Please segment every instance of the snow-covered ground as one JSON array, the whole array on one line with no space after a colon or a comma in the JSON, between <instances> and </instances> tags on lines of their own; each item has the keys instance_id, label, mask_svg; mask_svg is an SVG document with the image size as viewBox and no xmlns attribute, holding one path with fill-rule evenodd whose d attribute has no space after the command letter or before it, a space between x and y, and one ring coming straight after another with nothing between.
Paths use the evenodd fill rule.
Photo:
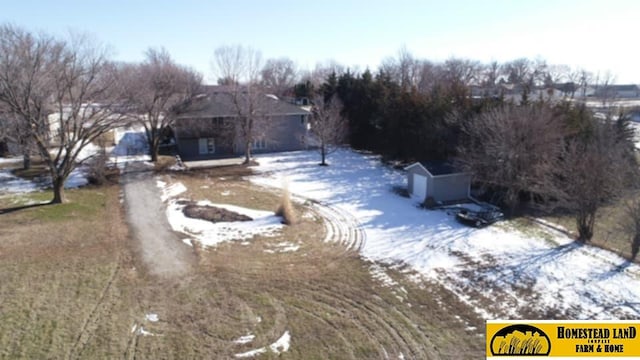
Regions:
<instances>
[{"instance_id":1,"label":"snow-covered ground","mask_svg":"<svg viewBox=\"0 0 640 360\"><path fill-rule=\"evenodd\" d=\"M144 133L141 129L137 128L131 129L115 129L116 146L107 148L106 150L109 157L109 164L117 166L122 169L126 163L134 161L149 161L150 159ZM23 179L12 174L10 168L0 169L0 194L6 194L25 193L43 190L51 186L49 181L46 179L36 182ZM81 165L72 171L64 187L68 189L81 187L88 184L86 173L87 169L85 165ZM101 151L100 147L94 144L88 144L78 153L77 161L85 161ZM10 158L0 158L0 164L15 164L17 167L22 161L22 157L12 157Z\"/></svg>"},{"instance_id":2,"label":"snow-covered ground","mask_svg":"<svg viewBox=\"0 0 640 360\"><path fill-rule=\"evenodd\" d=\"M318 167L319 155L315 152L299 152L258 156L258 174L250 179L255 183L271 187L280 187L286 181L292 194L321 201L325 204L351 213L358 219L366 234L366 241L361 248L361 254L367 258L386 263L406 263L423 275L424 279L441 283L459 296L461 300L476 308L478 313L486 318L507 317L518 318L531 309L536 313L582 319L640 318L640 267L610 252L589 246L578 245L564 235L541 228L526 234L510 228L508 222L481 229L475 229L463 226L445 211L429 211L417 208L414 201L397 195L391 191L394 185L406 186L405 174L381 165L378 157L342 150L328 157L331 167Z\"/></svg>"},{"instance_id":3,"label":"snow-covered ground","mask_svg":"<svg viewBox=\"0 0 640 360\"><path fill-rule=\"evenodd\" d=\"M250 209L227 204L215 204L208 201L198 201L197 206L210 206L220 208L250 217L251 221L222 222L214 223L205 220L190 218L184 215L183 210L185 205L178 196L186 190L183 184L177 183L170 185L158 179L157 185L162 191L161 199L168 203L166 211L168 220L173 230L189 235L192 238L183 240L187 244L191 244L191 239L198 240L203 246L214 246L222 242L234 240L239 241L250 239L256 235L268 236L273 235L282 229L281 217L276 216L273 212ZM294 244L287 243L278 248L276 252L294 251L298 249Z\"/></svg>"}]
</instances>

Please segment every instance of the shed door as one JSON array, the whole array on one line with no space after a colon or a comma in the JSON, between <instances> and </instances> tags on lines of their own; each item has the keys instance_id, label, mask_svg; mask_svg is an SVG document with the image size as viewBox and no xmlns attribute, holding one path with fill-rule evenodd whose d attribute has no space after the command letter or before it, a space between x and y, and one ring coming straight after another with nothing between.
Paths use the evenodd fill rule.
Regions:
<instances>
[{"instance_id":1,"label":"shed door","mask_svg":"<svg viewBox=\"0 0 640 360\"><path fill-rule=\"evenodd\" d=\"M412 195L419 198L420 200L424 200L426 198L427 190L427 180L426 176L421 175L417 174L413 174L413 188Z\"/></svg>"}]
</instances>

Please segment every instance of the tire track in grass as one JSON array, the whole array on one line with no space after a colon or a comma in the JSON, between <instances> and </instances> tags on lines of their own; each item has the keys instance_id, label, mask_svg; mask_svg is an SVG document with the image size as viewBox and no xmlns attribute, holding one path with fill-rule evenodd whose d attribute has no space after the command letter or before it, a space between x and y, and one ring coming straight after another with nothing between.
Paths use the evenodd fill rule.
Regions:
<instances>
[{"instance_id":1,"label":"tire track in grass","mask_svg":"<svg viewBox=\"0 0 640 360\"><path fill-rule=\"evenodd\" d=\"M298 293L307 301L313 304L312 308L321 308L343 317L348 314L351 323L370 339L372 344L376 344L380 357L385 357L385 351L380 344L383 340L394 346L396 351L400 352L407 356L423 359L426 355L422 349L426 344L430 344L430 340L419 332L407 331L409 329L418 329L418 325L401 312L394 313L399 319L393 319L384 315L389 314L389 309L394 307L398 304L392 304L377 296L385 304L377 304L373 301L361 302L352 300L352 298L361 299L371 298L370 294L362 293L353 288L346 289L340 288L328 288L324 286L315 286L309 284L300 287Z\"/></svg>"},{"instance_id":2,"label":"tire track in grass","mask_svg":"<svg viewBox=\"0 0 640 360\"><path fill-rule=\"evenodd\" d=\"M78 358L87 343L93 334L98 325L98 323L104 312L109 310L107 301L105 301L110 291L118 273L121 265L119 259L97 301L92 309L83 322L79 332L75 340L66 357L68 359Z\"/></svg>"},{"instance_id":3,"label":"tire track in grass","mask_svg":"<svg viewBox=\"0 0 640 360\"><path fill-rule=\"evenodd\" d=\"M345 347L349 352L350 356L348 358L352 359L356 359L353 349L352 343L342 334L339 327L332 322L320 316L301 306L293 304L289 304L288 306L298 311L306 316L310 317L321 323L325 324L333 329L337 337L344 343ZM326 343L324 339L322 343Z\"/></svg>"},{"instance_id":4,"label":"tire track in grass","mask_svg":"<svg viewBox=\"0 0 640 360\"><path fill-rule=\"evenodd\" d=\"M313 208L325 221L325 226L327 231L324 242L335 242L344 245L347 250L359 252L364 245L366 237L361 225L356 218L349 213L337 207L319 203L313 203Z\"/></svg>"}]
</instances>

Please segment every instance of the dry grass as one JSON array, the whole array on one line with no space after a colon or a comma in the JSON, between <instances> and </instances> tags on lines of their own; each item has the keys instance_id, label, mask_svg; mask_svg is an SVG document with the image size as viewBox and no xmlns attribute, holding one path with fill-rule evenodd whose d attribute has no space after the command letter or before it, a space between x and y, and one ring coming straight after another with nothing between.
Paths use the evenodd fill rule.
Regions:
<instances>
[{"instance_id":1,"label":"dry grass","mask_svg":"<svg viewBox=\"0 0 640 360\"><path fill-rule=\"evenodd\" d=\"M171 166L174 166L177 162L175 156L160 155L157 160L155 164L155 170L160 172L168 170Z\"/></svg>"},{"instance_id":2,"label":"dry grass","mask_svg":"<svg viewBox=\"0 0 640 360\"><path fill-rule=\"evenodd\" d=\"M228 359L239 353L271 344L287 330L291 335L291 349L282 355L262 354L259 359L371 359L396 358L402 353L406 359L475 359L484 356L484 322L469 308L441 286L409 280L405 269L396 267L385 270L393 282L387 285L371 277L370 263L336 245L323 243L324 226L317 214L300 204L293 204L301 219L295 227L285 227L277 237L257 237L245 245L232 242L213 248L194 248L200 258L196 272L178 280L159 280L136 270L142 267L133 258L116 187L69 191L70 204L36 207L0 215L0 358L121 358L134 359L182 358ZM269 210L280 201L281 194L255 187L240 178L251 171L243 166L170 175L174 181L182 181L189 189L188 198ZM233 341L250 332L256 338L248 344L238 344ZM145 321L146 313L158 313L160 322ZM298 245L297 251L283 252L282 243ZM156 335L143 336L132 330L134 325ZM14 206L13 199L1 199L0 208Z\"/></svg>"},{"instance_id":3,"label":"dry grass","mask_svg":"<svg viewBox=\"0 0 640 360\"><path fill-rule=\"evenodd\" d=\"M594 230L594 235L590 242L593 245L598 246L613 251L626 258L629 258L631 254L631 240L633 235L629 233L621 226L626 216L624 207L625 202L630 198L624 198L601 208L597 214ZM545 219L561 226L568 230L576 237L577 233L574 216L554 216L552 217L545 217ZM636 262L640 260L636 258Z\"/></svg>"},{"instance_id":4,"label":"dry grass","mask_svg":"<svg viewBox=\"0 0 640 360\"><path fill-rule=\"evenodd\" d=\"M285 186L280 204L276 210L274 214L283 218L283 223L287 225L294 225L298 223L298 218L293 206L290 197L289 189Z\"/></svg>"},{"instance_id":5,"label":"dry grass","mask_svg":"<svg viewBox=\"0 0 640 360\"><path fill-rule=\"evenodd\" d=\"M119 208L117 187L109 187L100 191L90 190L69 191L68 195L72 202L68 204L39 206L0 215L0 319L0 358L56 358L85 356L108 357L119 356L122 342L126 342L127 324L131 319L130 306L133 301L126 279L121 278L131 260L127 257L126 228L122 226ZM13 199L3 198L1 208L13 207ZM31 196L35 202L50 194L39 193ZM103 343L95 347L97 338Z\"/></svg>"}]
</instances>

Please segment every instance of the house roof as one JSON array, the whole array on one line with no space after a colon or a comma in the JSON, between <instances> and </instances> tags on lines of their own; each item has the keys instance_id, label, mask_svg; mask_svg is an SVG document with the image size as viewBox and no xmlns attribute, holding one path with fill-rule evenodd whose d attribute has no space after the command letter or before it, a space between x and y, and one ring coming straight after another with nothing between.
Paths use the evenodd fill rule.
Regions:
<instances>
[{"instance_id":1,"label":"house roof","mask_svg":"<svg viewBox=\"0 0 640 360\"><path fill-rule=\"evenodd\" d=\"M250 96L254 96L253 105L261 115L268 116L303 115L308 115L310 112L292 104L283 101L272 95L263 93L249 94L246 88L235 88L228 86L213 86L207 88L205 92L197 96L176 117L177 119L192 118L233 117L238 117L238 111L235 103L236 99L243 106L248 106Z\"/></svg>"},{"instance_id":2,"label":"house roof","mask_svg":"<svg viewBox=\"0 0 640 360\"><path fill-rule=\"evenodd\" d=\"M463 171L457 167L452 163L448 161L420 161L406 167L405 170L409 170L416 166L420 166L428 172L433 176L450 175L452 174L465 173L465 171Z\"/></svg>"},{"instance_id":3,"label":"house roof","mask_svg":"<svg viewBox=\"0 0 640 360\"><path fill-rule=\"evenodd\" d=\"M639 85L631 84L625 84L621 85L609 85L604 88L608 90L619 91L636 91L640 90L638 86Z\"/></svg>"}]
</instances>

